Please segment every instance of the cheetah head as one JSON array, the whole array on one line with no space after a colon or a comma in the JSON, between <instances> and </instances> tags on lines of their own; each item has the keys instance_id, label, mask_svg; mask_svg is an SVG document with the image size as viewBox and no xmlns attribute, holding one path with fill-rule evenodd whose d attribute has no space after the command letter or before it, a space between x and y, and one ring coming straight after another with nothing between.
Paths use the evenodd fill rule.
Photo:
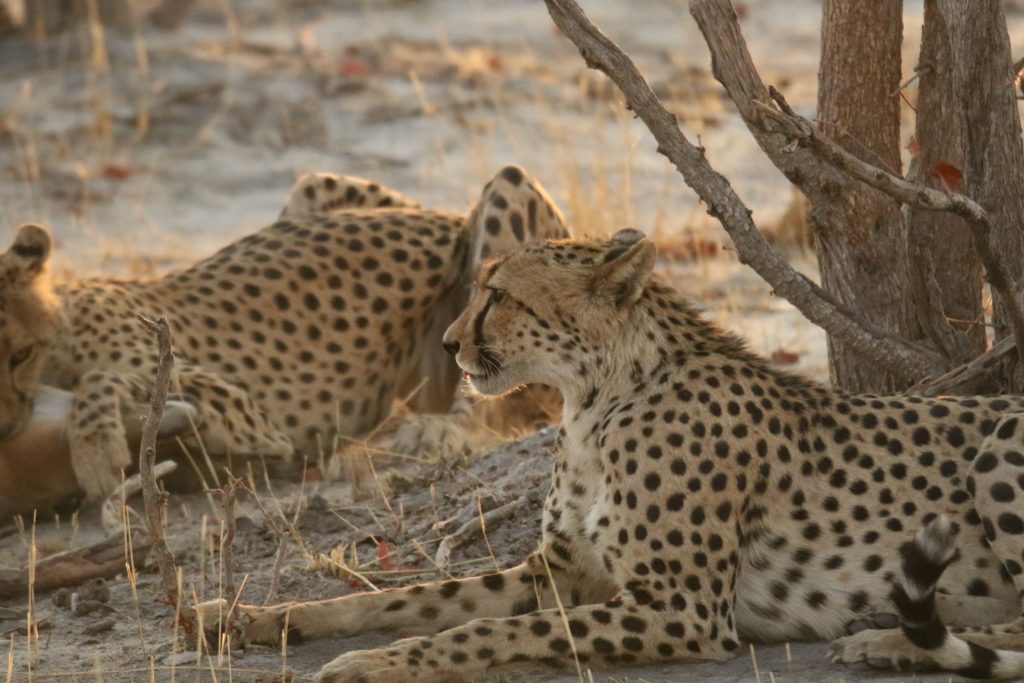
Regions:
<instances>
[{"instance_id":1,"label":"cheetah head","mask_svg":"<svg viewBox=\"0 0 1024 683\"><path fill-rule=\"evenodd\" d=\"M649 280L656 257L656 246L637 230L626 229L605 241L583 239L555 240L526 247L483 265L466 308L445 332L444 347L456 360L473 390L482 395L497 396L526 383L541 383L560 388L571 385L582 364L602 355L607 343L628 329L632 313Z\"/></svg>"},{"instance_id":2,"label":"cheetah head","mask_svg":"<svg viewBox=\"0 0 1024 683\"><path fill-rule=\"evenodd\" d=\"M55 339L57 330L57 306L51 292L47 266L52 244L50 234L38 225L23 225L19 230L10 248L0 255L0 438L15 432L28 422L48 351Z\"/></svg>"}]
</instances>

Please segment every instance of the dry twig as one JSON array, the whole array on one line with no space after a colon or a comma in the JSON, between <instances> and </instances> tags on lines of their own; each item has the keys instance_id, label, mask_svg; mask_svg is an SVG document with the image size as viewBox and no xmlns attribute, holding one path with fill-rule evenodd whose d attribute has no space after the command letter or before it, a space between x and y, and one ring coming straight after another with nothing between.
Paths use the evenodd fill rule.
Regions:
<instances>
[{"instance_id":1,"label":"dry twig","mask_svg":"<svg viewBox=\"0 0 1024 683\"><path fill-rule=\"evenodd\" d=\"M144 423L140 449L140 473L144 501L146 525L159 571L164 595L173 606L178 603L178 591L177 572L173 556L167 544L164 532L166 498L157 486L154 469L157 435L167 397L171 372L174 361L171 344L171 332L165 317L155 321L139 316L145 327L156 336L158 344L158 364L150 401L150 408Z\"/></svg>"},{"instance_id":2,"label":"dry twig","mask_svg":"<svg viewBox=\"0 0 1024 683\"><path fill-rule=\"evenodd\" d=\"M52 555L35 563L33 587L37 592L79 585L91 579L112 577L124 571L127 560L123 533L118 532L97 543ZM30 570L0 571L0 598L24 596L30 584ZM134 558L138 560L145 556L149 549L149 543L143 538L133 537Z\"/></svg>"},{"instance_id":3,"label":"dry twig","mask_svg":"<svg viewBox=\"0 0 1024 683\"><path fill-rule=\"evenodd\" d=\"M1024 348L1024 311L1020 303L1020 287L994 243L991 219L983 207L967 196L954 192L944 192L907 181L901 177L862 161L848 152L817 130L811 122L795 113L778 90L771 86L769 93L777 109L765 103L757 103L760 110L767 116L788 129L789 133L800 145L808 147L818 156L836 168L907 205L923 210L949 212L964 218L971 231L975 249L986 270L988 281L999 298L1010 322L1018 348Z\"/></svg>"},{"instance_id":4,"label":"dry twig","mask_svg":"<svg viewBox=\"0 0 1024 683\"><path fill-rule=\"evenodd\" d=\"M233 545L236 533L236 525L235 504L238 492L242 486L241 480L227 472L228 482L224 488L220 490L222 514L222 525L220 539L220 550L224 585L223 596L229 605L234 604L237 598L237 588L235 584Z\"/></svg>"},{"instance_id":5,"label":"dry twig","mask_svg":"<svg viewBox=\"0 0 1024 683\"><path fill-rule=\"evenodd\" d=\"M734 242L740 261L752 267L781 296L790 302L805 316L872 362L904 381L914 381L937 374L945 369L945 360L938 354L873 328L836 303L817 286L797 271L764 239L753 222L750 212L725 178L712 168L705 157L703 148L691 144L680 129L674 115L667 111L629 57L591 22L575 0L545 0L553 21L578 48L588 66L604 72L622 91L630 108L641 118L658 142L658 151L668 158L707 205L709 214L719 219ZM800 173L819 169L834 176L838 174L806 151L798 156L808 164ZM746 85L756 89L757 80ZM781 138L772 144L782 145Z\"/></svg>"},{"instance_id":6,"label":"dry twig","mask_svg":"<svg viewBox=\"0 0 1024 683\"><path fill-rule=\"evenodd\" d=\"M119 531L124 523L125 518L122 511L122 507L127 500L142 490L142 477L141 472L128 477L106 498L101 508L101 521L104 531L111 534ZM155 464L153 475L155 479L160 479L176 471L177 463L169 460Z\"/></svg>"},{"instance_id":7,"label":"dry twig","mask_svg":"<svg viewBox=\"0 0 1024 683\"><path fill-rule=\"evenodd\" d=\"M493 528L511 517L528 502L524 496L513 501L484 513L480 510L477 518L468 521L455 531L442 539L435 553L434 562L439 568L448 568L452 550L464 544L474 537L479 533L486 535L487 526Z\"/></svg>"}]
</instances>

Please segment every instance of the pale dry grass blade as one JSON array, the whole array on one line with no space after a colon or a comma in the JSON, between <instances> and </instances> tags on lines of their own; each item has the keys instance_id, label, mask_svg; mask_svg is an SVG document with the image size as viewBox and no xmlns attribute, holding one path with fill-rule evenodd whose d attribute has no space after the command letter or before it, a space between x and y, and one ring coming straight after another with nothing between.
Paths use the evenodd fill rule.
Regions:
<instances>
[{"instance_id":1,"label":"pale dry grass blade","mask_svg":"<svg viewBox=\"0 0 1024 683\"><path fill-rule=\"evenodd\" d=\"M554 597L573 656L578 678L580 683L584 683L584 679L583 672L575 639L571 631L565 608L561 600L558 589L546 557L543 553L538 553L543 560L549 583L550 583Z\"/></svg>"}]
</instances>

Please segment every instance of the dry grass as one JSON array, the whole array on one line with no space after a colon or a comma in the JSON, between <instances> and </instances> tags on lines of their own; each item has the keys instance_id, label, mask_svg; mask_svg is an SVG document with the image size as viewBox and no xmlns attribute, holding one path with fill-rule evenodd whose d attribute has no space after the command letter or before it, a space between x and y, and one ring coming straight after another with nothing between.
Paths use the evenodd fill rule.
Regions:
<instances>
[{"instance_id":1,"label":"dry grass","mask_svg":"<svg viewBox=\"0 0 1024 683\"><path fill-rule=\"evenodd\" d=\"M442 31L431 41L381 39L379 48L367 43L345 58L344 45L319 46L309 3L267 2L251 15L253 3L212 0L201 5L205 26L220 24L217 33L168 41L136 26L119 35L99 23L96 0L82 0L88 19L81 32L48 39L37 69L20 76L17 94L0 108L0 222L10 227L31 219L54 225L58 235L59 280L97 273L150 277L204 255L209 248L272 218L288 193L288 179L310 169L368 174L414 195L459 208L475 202L482 182L504 163L522 163L540 176L577 231L603 236L628 225L647 230L659 245L666 270L709 298L712 311L737 323L766 293L713 283L735 261L716 226L697 202L682 200L677 172L650 151L649 140L602 77L583 71L572 53L542 53L516 42L492 46L449 39ZM422 508L410 511L392 496L370 457L364 475L374 496L357 502L342 486L308 482L295 486L272 481L265 468L254 466L243 474L239 513L259 521L271 552L263 562L239 556L240 576L227 576L222 561L223 510L209 492L224 485L224 474L201 445L189 458L208 495L171 505L180 543L180 593L191 603L224 595L231 584L240 587L230 604L290 598L298 587L313 593L326 573L361 590L462 575L494 568L509 558L484 520L487 506L496 507L502 494L464 468L443 474L477 490L471 507L454 508L460 488L450 485L442 499L435 495L436 462L406 462L417 471L404 484L423 488ZM187 644L187 604L153 605L155 588L142 561L112 582L126 597L114 638L132 654L111 648L85 669L63 666L53 658L73 621L46 632L33 589L26 595L24 632L8 635L5 682L45 680L277 680L287 678L295 657L283 649L236 664L228 632L211 639L205 652ZM712 132L727 112L702 75L682 72L665 79L665 95L692 133ZM291 78L331 106L317 126L285 106L280 116L251 111L262 79ZM330 129L330 117L343 114L350 99L359 110L345 125L366 125L368 136L399 135L392 156L382 155L379 138L369 151L334 160L328 155L360 140L349 130L333 130L340 138L323 155L291 143ZM32 567L42 540L73 544L81 537L77 517L70 526L32 521L22 531L24 555L18 561ZM345 526L336 543L304 533L302 518L326 491L351 501L323 512ZM480 520L480 542L446 564L433 559L447 532L473 518ZM280 171L271 187L245 185L245 173L264 162ZM208 149L221 150L233 166L203 174ZM817 343L798 334L771 342L803 352ZM391 15L366 9L367 32ZM69 125L43 125L49 115L75 118ZM326 456L340 445L328 444L315 464L326 472ZM256 221L238 218L252 204L262 212ZM355 73L361 63L370 76L338 75L342 66ZM245 137L245 123L265 137ZM221 74L222 83L209 82L211 69ZM216 186L219 202L204 190ZM591 678L577 663L579 678Z\"/></svg>"}]
</instances>

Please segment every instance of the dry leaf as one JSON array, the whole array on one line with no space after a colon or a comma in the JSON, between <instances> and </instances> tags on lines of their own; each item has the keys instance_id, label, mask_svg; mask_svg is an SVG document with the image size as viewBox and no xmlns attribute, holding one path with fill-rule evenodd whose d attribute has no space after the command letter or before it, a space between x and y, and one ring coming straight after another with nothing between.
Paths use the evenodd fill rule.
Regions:
<instances>
[{"instance_id":1,"label":"dry leaf","mask_svg":"<svg viewBox=\"0 0 1024 683\"><path fill-rule=\"evenodd\" d=\"M136 174L137 170L129 166L113 163L107 163L102 168L101 172L104 177L117 180L124 180L130 178Z\"/></svg>"},{"instance_id":2,"label":"dry leaf","mask_svg":"<svg viewBox=\"0 0 1024 683\"><path fill-rule=\"evenodd\" d=\"M382 540L377 542L376 550L376 554L379 561L379 566L386 571L392 569L392 564L389 555L390 551L387 542Z\"/></svg>"},{"instance_id":3,"label":"dry leaf","mask_svg":"<svg viewBox=\"0 0 1024 683\"><path fill-rule=\"evenodd\" d=\"M781 365L792 365L798 363L800 359L800 355L781 348L779 348L772 352L770 358L773 363Z\"/></svg>"},{"instance_id":4,"label":"dry leaf","mask_svg":"<svg viewBox=\"0 0 1024 683\"><path fill-rule=\"evenodd\" d=\"M347 77L366 77L369 73L369 66L363 61L356 58L348 58L339 65L338 71L339 75Z\"/></svg>"},{"instance_id":5,"label":"dry leaf","mask_svg":"<svg viewBox=\"0 0 1024 683\"><path fill-rule=\"evenodd\" d=\"M964 175L962 171L953 165L943 161L939 161L929 172L928 175L938 179L947 193L952 193L963 183Z\"/></svg>"},{"instance_id":6,"label":"dry leaf","mask_svg":"<svg viewBox=\"0 0 1024 683\"><path fill-rule=\"evenodd\" d=\"M922 153L921 147L915 135L911 135L907 145L907 149L911 157L916 159L920 157Z\"/></svg>"}]
</instances>

